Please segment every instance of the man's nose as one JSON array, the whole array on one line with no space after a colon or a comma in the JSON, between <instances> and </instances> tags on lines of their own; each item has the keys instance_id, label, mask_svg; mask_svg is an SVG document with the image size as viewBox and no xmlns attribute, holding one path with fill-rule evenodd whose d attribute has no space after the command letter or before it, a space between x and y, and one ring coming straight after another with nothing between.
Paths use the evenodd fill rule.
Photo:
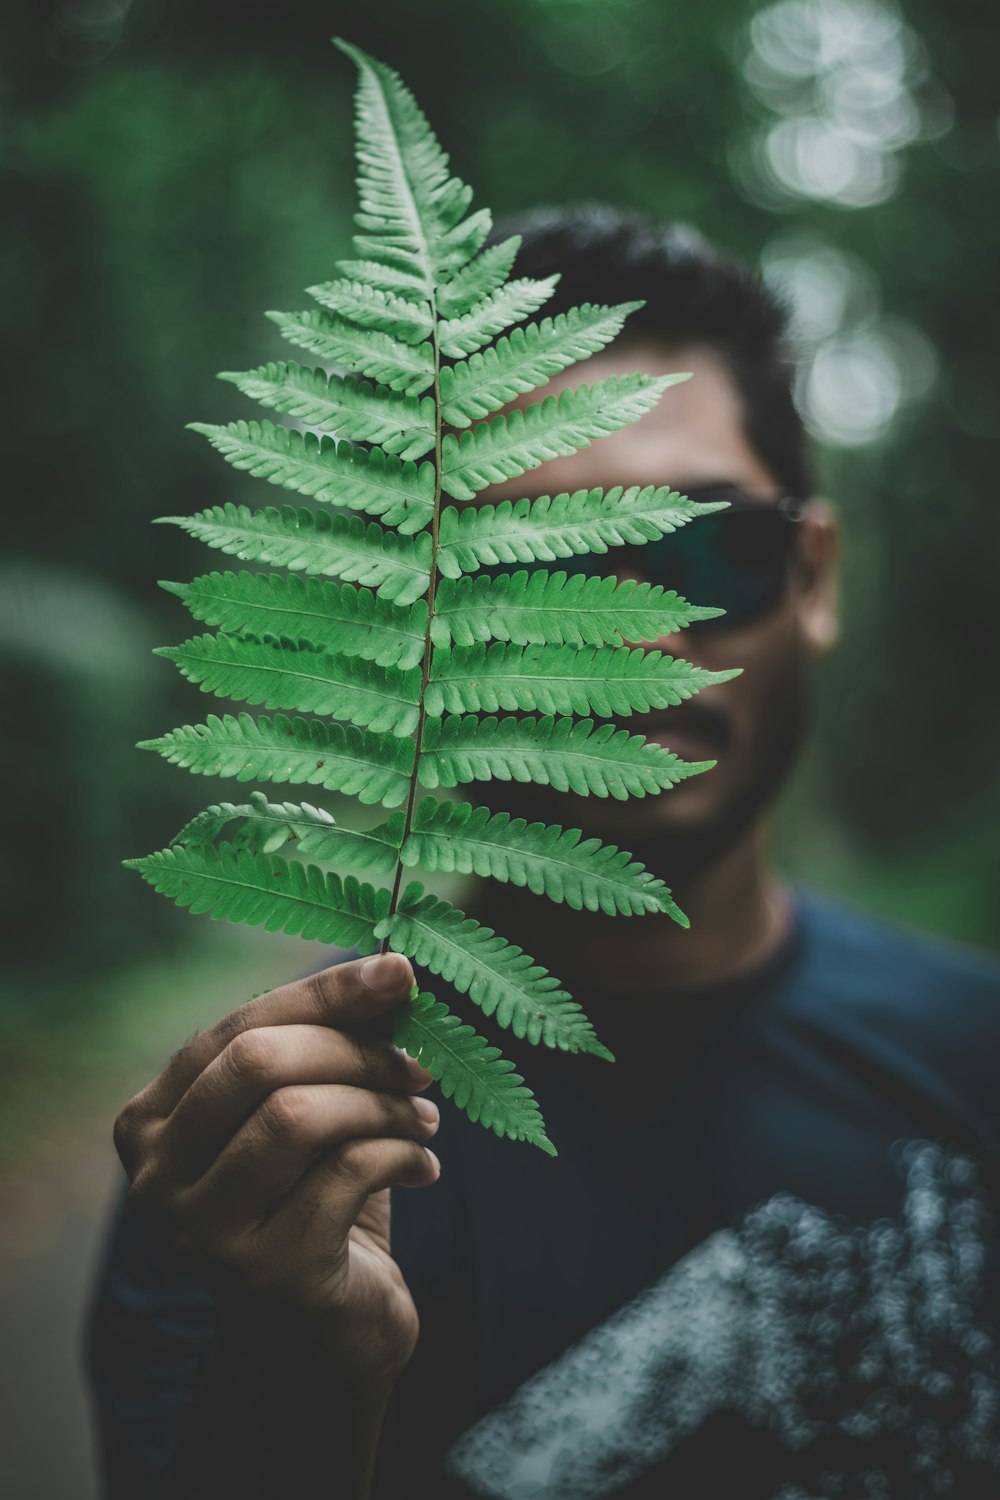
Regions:
<instances>
[{"instance_id":1,"label":"man's nose","mask_svg":"<svg viewBox=\"0 0 1000 1500\"><path fill-rule=\"evenodd\" d=\"M644 643L647 650L656 650L673 657L688 657L690 652L691 638L684 631L675 631L660 637L654 643Z\"/></svg>"},{"instance_id":2,"label":"man's nose","mask_svg":"<svg viewBox=\"0 0 1000 1500\"><path fill-rule=\"evenodd\" d=\"M688 631L677 630L661 636L654 640L637 642L625 639L625 645L632 647L638 647L646 652L656 650L672 657L679 657L697 663L691 649L696 644ZM634 566L626 566L615 569L619 582L628 580L639 583L652 581L645 576L640 567Z\"/></svg>"}]
</instances>

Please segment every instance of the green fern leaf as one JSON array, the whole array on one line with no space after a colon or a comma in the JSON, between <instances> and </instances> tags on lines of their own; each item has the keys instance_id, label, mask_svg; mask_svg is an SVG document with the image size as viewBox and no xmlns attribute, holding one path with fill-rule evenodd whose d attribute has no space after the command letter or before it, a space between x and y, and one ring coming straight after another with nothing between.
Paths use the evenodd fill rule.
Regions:
<instances>
[{"instance_id":1,"label":"green fern leaf","mask_svg":"<svg viewBox=\"0 0 1000 1500\"><path fill-rule=\"evenodd\" d=\"M454 427L465 427L473 420L487 416L506 402L539 386L545 379L602 348L619 333L628 314L644 305L638 301L611 307L586 305L516 330L490 348L441 371L440 382L444 421Z\"/></svg>"},{"instance_id":2,"label":"green fern leaf","mask_svg":"<svg viewBox=\"0 0 1000 1500\"><path fill-rule=\"evenodd\" d=\"M635 305L585 305L531 322L558 282L514 276L518 237L482 249L492 219L455 175L411 93L391 68L342 41L359 72L355 119L359 198L353 255L310 289L318 309L269 315L284 336L338 373L281 360L222 376L250 397L316 431L257 421L195 426L233 467L328 508L222 505L165 521L254 567L165 584L212 632L160 652L205 693L328 717L223 715L142 743L194 774L326 788L392 810L377 827L358 831L311 802L271 801L258 789L245 801L218 801L189 822L167 850L129 864L183 907L364 950L395 948L444 977L500 1023L537 1043L609 1057L577 1003L526 952L415 883L403 889L404 869L480 874L584 911L634 916L660 912L687 926L663 882L625 851L556 822L530 822L493 809L417 796L419 789L511 780L615 799L656 795L713 763L688 764L657 743L595 718L665 707L732 676L634 647L720 614L661 587L558 570L465 577L498 564L534 564L643 544L711 511L664 486L594 489L442 511L444 494L461 503L639 419L680 376L621 375L502 410L615 339ZM417 991L396 1021L396 1038L429 1066L447 1095L490 1128L552 1152L535 1102L508 1061L438 1001ZM371 877L325 873L326 863Z\"/></svg>"},{"instance_id":3,"label":"green fern leaf","mask_svg":"<svg viewBox=\"0 0 1000 1500\"><path fill-rule=\"evenodd\" d=\"M396 813L377 829L361 831L339 826L329 813L308 803L270 803L261 792L254 792L248 804L221 803L209 807L189 822L170 843L174 846L213 845L229 822L239 821L241 826L230 841L234 847L272 855L294 840L296 854L327 862L338 862L354 872L390 878L395 870L403 833L404 813Z\"/></svg>"},{"instance_id":4,"label":"green fern leaf","mask_svg":"<svg viewBox=\"0 0 1000 1500\"><path fill-rule=\"evenodd\" d=\"M552 561L591 552L603 554L614 545L639 545L673 531L698 517L726 507L727 502L694 502L666 486L632 487L623 491L619 486L607 491L596 489L463 508L446 507L441 514L438 566L443 576L455 578L486 565Z\"/></svg>"},{"instance_id":5,"label":"green fern leaf","mask_svg":"<svg viewBox=\"0 0 1000 1500\"><path fill-rule=\"evenodd\" d=\"M362 280L338 280L307 288L309 294L324 307L363 327L386 333L394 340L419 346L429 339L434 329L434 321L429 303L423 298L416 300L412 295L398 296L388 291L368 285Z\"/></svg>"},{"instance_id":6,"label":"green fern leaf","mask_svg":"<svg viewBox=\"0 0 1000 1500\"><path fill-rule=\"evenodd\" d=\"M270 803L262 792L252 792L249 804L222 803L209 806L188 822L171 841L171 847L213 845L230 822L239 821L242 825L229 840L233 847L270 855L278 851L296 834L292 826L294 820L307 829L337 827L334 818L325 810L306 803Z\"/></svg>"},{"instance_id":7,"label":"green fern leaf","mask_svg":"<svg viewBox=\"0 0 1000 1500\"><path fill-rule=\"evenodd\" d=\"M652 641L685 628L694 622L718 617L723 611L692 605L674 592L649 583L538 571L441 580L431 627L434 644L468 646L493 639L521 644L620 645L626 642Z\"/></svg>"},{"instance_id":8,"label":"green fern leaf","mask_svg":"<svg viewBox=\"0 0 1000 1500\"><path fill-rule=\"evenodd\" d=\"M443 320L439 326L439 342L442 354L458 359L480 349L504 329L530 315L551 298L559 277L551 276L541 280L522 278L505 283L480 301L468 312L457 318ZM540 382L536 381L525 389L532 389Z\"/></svg>"},{"instance_id":9,"label":"green fern leaf","mask_svg":"<svg viewBox=\"0 0 1000 1500\"><path fill-rule=\"evenodd\" d=\"M389 250L389 263L406 264L421 275L428 296L432 295L439 282L468 261L482 243L489 229L489 216L483 212L465 219L472 191L449 173L448 161L409 89L392 69L339 38L335 44L358 65L360 77L355 120L359 161L358 189L361 207L355 223L375 238L355 238L357 254L370 254L380 262Z\"/></svg>"},{"instance_id":10,"label":"green fern leaf","mask_svg":"<svg viewBox=\"0 0 1000 1500\"><path fill-rule=\"evenodd\" d=\"M502 780L551 786L557 791L622 799L657 794L684 780L714 767L715 761L686 762L660 745L607 723L595 728L593 721L564 718L480 718L471 715L427 722L418 767L420 783L427 788L453 787L478 781Z\"/></svg>"},{"instance_id":11,"label":"green fern leaf","mask_svg":"<svg viewBox=\"0 0 1000 1500\"><path fill-rule=\"evenodd\" d=\"M501 1136L532 1143L553 1157L557 1153L547 1137L538 1105L509 1060L426 991L416 995L395 1014L392 1041L425 1067L438 1083L445 1098L449 1098L473 1120Z\"/></svg>"},{"instance_id":12,"label":"green fern leaf","mask_svg":"<svg viewBox=\"0 0 1000 1500\"><path fill-rule=\"evenodd\" d=\"M402 854L402 864L428 871L471 873L522 886L573 908L627 915L669 911L673 905L667 887L627 852L593 838L584 840L580 830L525 820L465 803L440 802L428 796L418 804Z\"/></svg>"},{"instance_id":13,"label":"green fern leaf","mask_svg":"<svg viewBox=\"0 0 1000 1500\"><path fill-rule=\"evenodd\" d=\"M266 421L260 423L238 421L223 427L191 422L189 429L203 434L233 467L314 499L377 516L406 534L420 530L433 518L435 478L432 464L406 462L375 447L366 448L284 428Z\"/></svg>"},{"instance_id":14,"label":"green fern leaf","mask_svg":"<svg viewBox=\"0 0 1000 1500\"><path fill-rule=\"evenodd\" d=\"M415 396L422 395L434 378L433 350L429 344L412 345L371 328L357 326L314 309L291 313L272 311L265 314L279 329L286 340L330 362L367 377L393 390Z\"/></svg>"},{"instance_id":15,"label":"green fern leaf","mask_svg":"<svg viewBox=\"0 0 1000 1500\"><path fill-rule=\"evenodd\" d=\"M434 444L434 403L432 398L406 395L351 377L327 375L325 371L283 361L269 363L247 372L221 372L218 378L235 384L240 391L263 405L312 424L326 426L340 438L377 443L388 452L410 460L421 458Z\"/></svg>"},{"instance_id":16,"label":"green fern leaf","mask_svg":"<svg viewBox=\"0 0 1000 1500\"><path fill-rule=\"evenodd\" d=\"M383 920L390 896L349 876L343 879L317 868L223 845L217 849L205 846L169 848L147 857L125 861L125 867L137 870L154 888L195 913L209 913L213 919L252 925L367 953L375 947L374 926Z\"/></svg>"},{"instance_id":17,"label":"green fern leaf","mask_svg":"<svg viewBox=\"0 0 1000 1500\"><path fill-rule=\"evenodd\" d=\"M387 734L376 734L350 725L287 717L283 715L254 717L244 712L238 716L208 716L206 723L179 728L155 739L140 742L139 748L154 751L193 774L226 777L242 782L250 781L312 785L357 797L361 803L397 807L407 797L414 758L412 741Z\"/></svg>"},{"instance_id":18,"label":"green fern leaf","mask_svg":"<svg viewBox=\"0 0 1000 1500\"><path fill-rule=\"evenodd\" d=\"M520 647L499 642L492 645L435 649L425 700L429 715L518 709L553 714L594 714L601 717L672 707L706 686L730 680L739 669L715 673L656 651L611 646L579 649L571 654L557 647L538 645Z\"/></svg>"},{"instance_id":19,"label":"green fern leaf","mask_svg":"<svg viewBox=\"0 0 1000 1500\"><path fill-rule=\"evenodd\" d=\"M360 282L369 287L375 287L387 292L401 294L409 299L426 302L427 286L420 274L406 265L390 265L374 260L339 260L335 265L343 280ZM309 293L319 299L319 293L329 284L325 283L320 286L308 288Z\"/></svg>"},{"instance_id":20,"label":"green fern leaf","mask_svg":"<svg viewBox=\"0 0 1000 1500\"><path fill-rule=\"evenodd\" d=\"M296 643L208 634L192 638L179 647L158 648L156 653L173 662L184 676L208 692L237 701L330 715L373 730L408 736L416 726L419 716L420 670L399 671Z\"/></svg>"},{"instance_id":21,"label":"green fern leaf","mask_svg":"<svg viewBox=\"0 0 1000 1500\"><path fill-rule=\"evenodd\" d=\"M315 574L331 575L376 586L381 597L402 605L411 604L429 589L431 540L425 533L416 537L397 536L373 522L366 525L360 517L337 515L291 507L267 507L257 511L229 503L186 517L163 517L159 523L176 525L208 545L246 561L273 563Z\"/></svg>"},{"instance_id":22,"label":"green fern leaf","mask_svg":"<svg viewBox=\"0 0 1000 1500\"><path fill-rule=\"evenodd\" d=\"M585 1051L611 1059L581 1009L550 973L517 947L439 897L424 894L422 886L413 882L405 891L394 914L382 918L375 930L376 938L388 937L390 946L450 982L502 1026L510 1028L516 1036L572 1052Z\"/></svg>"},{"instance_id":23,"label":"green fern leaf","mask_svg":"<svg viewBox=\"0 0 1000 1500\"><path fill-rule=\"evenodd\" d=\"M161 581L161 587L178 596L196 619L229 633L262 637L268 635L309 642L314 647L374 661L379 665L406 668L420 665L424 650L428 606L422 600L403 608L367 590L294 575L213 572L185 584Z\"/></svg>"},{"instance_id":24,"label":"green fern leaf","mask_svg":"<svg viewBox=\"0 0 1000 1500\"><path fill-rule=\"evenodd\" d=\"M572 454L596 439L639 419L656 404L663 392L677 377L637 375L610 377L591 386L569 388L538 403L466 429L458 438L448 433L442 443L442 488L455 499L470 500L484 487L517 476L554 457Z\"/></svg>"},{"instance_id":25,"label":"green fern leaf","mask_svg":"<svg viewBox=\"0 0 1000 1500\"><path fill-rule=\"evenodd\" d=\"M455 319L465 314L499 288L508 277L521 244L521 235L515 235L482 251L475 259L459 270L438 290L437 311L442 318Z\"/></svg>"}]
</instances>

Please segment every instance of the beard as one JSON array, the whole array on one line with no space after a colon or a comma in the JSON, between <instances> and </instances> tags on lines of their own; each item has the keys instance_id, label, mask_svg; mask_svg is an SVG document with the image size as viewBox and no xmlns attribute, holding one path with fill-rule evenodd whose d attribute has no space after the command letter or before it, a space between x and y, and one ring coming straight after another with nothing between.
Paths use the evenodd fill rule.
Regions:
<instances>
[{"instance_id":1,"label":"beard","mask_svg":"<svg viewBox=\"0 0 1000 1500\"><path fill-rule=\"evenodd\" d=\"M805 655L794 649L772 667L754 700L746 729L740 727L739 716L728 711L724 699L703 703L691 700L669 711L669 722L698 736L720 760L718 767L705 773L709 790L719 789L716 797L705 796L705 809L689 816L674 816L672 799L684 797L687 782L652 797L625 801L556 793L543 786L495 782L486 784L481 794L468 799L528 820L554 821L582 829L584 835L623 845L652 870L663 870L673 889L705 871L737 844L777 795L797 757L809 718L808 670ZM642 734L647 715L621 721L620 727Z\"/></svg>"}]
</instances>

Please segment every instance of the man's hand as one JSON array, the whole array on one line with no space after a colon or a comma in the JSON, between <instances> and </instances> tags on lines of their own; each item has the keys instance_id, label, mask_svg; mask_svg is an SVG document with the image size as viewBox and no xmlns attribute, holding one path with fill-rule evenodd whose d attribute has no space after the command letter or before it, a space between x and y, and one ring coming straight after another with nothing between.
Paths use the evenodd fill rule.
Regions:
<instances>
[{"instance_id":1,"label":"man's hand","mask_svg":"<svg viewBox=\"0 0 1000 1500\"><path fill-rule=\"evenodd\" d=\"M430 1075L388 1041L387 1013L407 997L414 977L407 959L389 954L342 965L273 991L240 1008L185 1046L152 1083L128 1103L115 1124L116 1147L132 1182L129 1201L160 1219L175 1246L210 1271L220 1287L300 1328L351 1387L386 1393L415 1347L418 1325L413 1301L390 1254L389 1187L430 1185L441 1170L436 1157L423 1145L437 1130L438 1112L432 1102L414 1096L431 1082Z\"/></svg>"}]
</instances>

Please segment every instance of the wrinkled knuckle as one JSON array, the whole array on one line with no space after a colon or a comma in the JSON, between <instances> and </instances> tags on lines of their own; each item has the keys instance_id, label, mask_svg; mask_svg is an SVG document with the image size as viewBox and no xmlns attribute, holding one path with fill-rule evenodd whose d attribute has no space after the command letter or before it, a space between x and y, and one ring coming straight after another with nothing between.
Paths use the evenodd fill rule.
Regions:
<instances>
[{"instance_id":1,"label":"wrinkled knuckle","mask_svg":"<svg viewBox=\"0 0 1000 1500\"><path fill-rule=\"evenodd\" d=\"M384 1054L382 1049L363 1041L355 1040L354 1045L354 1060L357 1073L363 1086L369 1086L382 1075L384 1060Z\"/></svg>"},{"instance_id":2,"label":"wrinkled knuckle","mask_svg":"<svg viewBox=\"0 0 1000 1500\"><path fill-rule=\"evenodd\" d=\"M330 1011L339 993L340 980L334 971L327 969L308 976L304 982L307 996L317 1011L325 1013Z\"/></svg>"},{"instance_id":3,"label":"wrinkled knuckle","mask_svg":"<svg viewBox=\"0 0 1000 1500\"><path fill-rule=\"evenodd\" d=\"M243 1007L221 1019L214 1028L216 1036L221 1043L223 1047L228 1046L234 1038L246 1030L246 1019L243 1013Z\"/></svg>"},{"instance_id":4,"label":"wrinkled knuckle","mask_svg":"<svg viewBox=\"0 0 1000 1500\"><path fill-rule=\"evenodd\" d=\"M378 1150L372 1142L360 1138L343 1143L336 1152L338 1171L353 1183L364 1185L375 1175L378 1159Z\"/></svg>"},{"instance_id":5,"label":"wrinkled knuckle","mask_svg":"<svg viewBox=\"0 0 1000 1500\"><path fill-rule=\"evenodd\" d=\"M388 1093L374 1093L372 1097L374 1101L378 1124L382 1135L398 1135L403 1128L410 1128L412 1111L406 1103Z\"/></svg>"},{"instance_id":6,"label":"wrinkled knuckle","mask_svg":"<svg viewBox=\"0 0 1000 1500\"><path fill-rule=\"evenodd\" d=\"M311 1114L311 1102L308 1093L300 1087L290 1086L276 1090L270 1094L260 1109L261 1122L268 1133L279 1140L295 1140L307 1133Z\"/></svg>"},{"instance_id":7,"label":"wrinkled knuckle","mask_svg":"<svg viewBox=\"0 0 1000 1500\"><path fill-rule=\"evenodd\" d=\"M259 1084L268 1084L275 1074L275 1048L273 1039L261 1028L241 1031L228 1043L224 1053L229 1069L242 1081Z\"/></svg>"},{"instance_id":8,"label":"wrinkled knuckle","mask_svg":"<svg viewBox=\"0 0 1000 1500\"><path fill-rule=\"evenodd\" d=\"M138 1132L138 1113L135 1100L130 1100L122 1109L114 1122L113 1137L115 1148L123 1162L131 1150Z\"/></svg>"}]
</instances>

